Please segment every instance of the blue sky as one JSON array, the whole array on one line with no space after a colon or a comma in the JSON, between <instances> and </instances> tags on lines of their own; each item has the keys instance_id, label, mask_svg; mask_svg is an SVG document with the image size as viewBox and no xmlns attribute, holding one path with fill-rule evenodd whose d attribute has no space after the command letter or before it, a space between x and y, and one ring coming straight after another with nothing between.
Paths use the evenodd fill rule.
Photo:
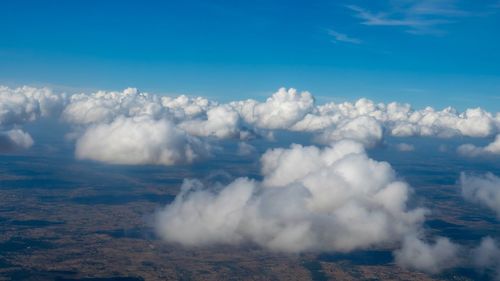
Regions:
<instances>
[{"instance_id":1,"label":"blue sky","mask_svg":"<svg viewBox=\"0 0 500 281\"><path fill-rule=\"evenodd\" d=\"M119 90L129 86L156 93L201 95L224 101L245 98L262 99L281 86L309 90L321 101L342 101L366 97L379 101L394 101L409 102L418 107L430 105L440 108L449 105L459 108L478 106L494 111L500 110L500 1L423 0L373 1L207 1L82 1L21 1L3 1L0 23L0 83L10 86L28 85L47 86L70 92L103 89Z\"/></svg>"}]
</instances>

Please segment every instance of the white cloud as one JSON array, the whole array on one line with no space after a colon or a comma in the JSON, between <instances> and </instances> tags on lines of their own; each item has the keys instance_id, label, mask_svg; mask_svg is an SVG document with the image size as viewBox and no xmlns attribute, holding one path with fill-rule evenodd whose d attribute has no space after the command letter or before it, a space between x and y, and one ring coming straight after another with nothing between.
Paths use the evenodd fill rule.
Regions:
<instances>
[{"instance_id":1,"label":"white cloud","mask_svg":"<svg viewBox=\"0 0 500 281\"><path fill-rule=\"evenodd\" d=\"M157 228L159 235L167 241L190 245L254 243L273 250L289 252L314 251L346 251L397 242L419 228L424 216L425 211L421 209L407 210L406 203L410 192L406 183L395 180L394 172L388 163L371 160L365 153L361 145L350 141L344 141L324 149L294 145L289 149L271 149L262 156L262 169L264 180L259 182L245 178L240 178L217 191L209 188L196 181L186 181L175 201L157 214Z\"/></svg>"},{"instance_id":2,"label":"white cloud","mask_svg":"<svg viewBox=\"0 0 500 281\"><path fill-rule=\"evenodd\" d=\"M109 124L99 124L89 127L79 139L76 144L76 157L80 159L87 159L116 164L150 164L171 165L181 163L190 163L206 154L207 149L199 140L186 134L182 131L178 129L169 121L165 119L154 120L147 116L140 117L119 117Z\"/></svg>"},{"instance_id":3,"label":"white cloud","mask_svg":"<svg viewBox=\"0 0 500 281\"><path fill-rule=\"evenodd\" d=\"M319 142L327 144L333 142L345 139L354 140L363 143L367 147L374 147L382 140L383 134L383 130L381 125L375 118L367 116L362 116L351 119L347 119L342 121L335 127L328 128L316 138Z\"/></svg>"},{"instance_id":4,"label":"white cloud","mask_svg":"<svg viewBox=\"0 0 500 281\"><path fill-rule=\"evenodd\" d=\"M204 98L198 97L191 98L184 95L174 97L160 96L142 92L135 88L127 88L121 92L111 91L112 92L100 91L89 94L84 93L72 95L69 103L66 107L62 115L62 119L67 122L72 124L85 125L100 123L107 123L111 122L118 116L132 117L141 116L148 116L155 119L167 118L177 122L185 121L205 115L217 103L211 102Z\"/></svg>"},{"instance_id":5,"label":"white cloud","mask_svg":"<svg viewBox=\"0 0 500 281\"><path fill-rule=\"evenodd\" d=\"M450 107L438 112L432 108L428 107L423 110L415 111L408 111L406 118L394 119L392 115L388 116L389 127L392 127L392 134L398 136L408 136L415 135L430 136L449 137L459 135L475 137L485 137L497 131L497 120L489 113L479 108L469 109L462 113L457 113L457 111Z\"/></svg>"},{"instance_id":6,"label":"white cloud","mask_svg":"<svg viewBox=\"0 0 500 281\"><path fill-rule=\"evenodd\" d=\"M0 129L4 131L17 128L19 124L52 114L57 116L62 110L61 119L71 125L74 131L69 134L75 139L82 135L89 126L106 124L110 124L121 116L128 118L146 117L152 120L168 119L174 127L190 136L199 137L201 141L206 142L205 138L218 139L231 138L246 140L256 135L273 136L273 130L286 130L312 133L316 141L325 144L345 139L356 140L368 147L378 145L385 135L400 136L431 136L446 137L461 136L484 137L500 133L500 113L494 115L478 108L465 110L462 114L450 107L440 111L428 107L421 110L413 110L410 105L395 103L384 104L362 99L355 102L331 103L316 106L313 96L307 92L300 93L293 89L281 88L264 102L252 100L236 101L225 104L221 104L199 97L180 96L176 97L159 96L141 92L133 88L128 88L121 92L112 92L100 91L89 94L74 94L67 100L64 95L53 94L50 90L25 87L14 89L0 87ZM495 152L497 147L492 144L483 150L465 146L462 151L470 150L470 154Z\"/></svg>"},{"instance_id":7,"label":"white cloud","mask_svg":"<svg viewBox=\"0 0 500 281\"><path fill-rule=\"evenodd\" d=\"M62 109L65 102L65 96L52 93L52 91L46 88L39 89L25 86L13 89L8 87L0 86L0 152L8 152L22 149L26 149L32 146L34 142L30 135L19 128L19 126L25 123L34 121L42 117L47 117L53 115L58 115Z\"/></svg>"},{"instance_id":8,"label":"white cloud","mask_svg":"<svg viewBox=\"0 0 500 281\"><path fill-rule=\"evenodd\" d=\"M240 138L240 118L237 112L229 106L225 105L220 106L217 106L210 109L206 112L207 117L206 120L198 119L190 120L180 123L180 127L190 134L195 136L214 137L223 139L224 138Z\"/></svg>"},{"instance_id":9,"label":"white cloud","mask_svg":"<svg viewBox=\"0 0 500 281\"><path fill-rule=\"evenodd\" d=\"M32 146L34 142L29 134L19 129L13 129L5 132L0 132L0 152L9 152L28 148Z\"/></svg>"},{"instance_id":10,"label":"white cloud","mask_svg":"<svg viewBox=\"0 0 500 281\"><path fill-rule=\"evenodd\" d=\"M462 194L465 199L471 202L477 203L483 205L496 212L497 217L500 218L500 178L490 173L483 175L477 176L473 175L469 175L465 173L461 173L460 178L460 185L462 190Z\"/></svg>"},{"instance_id":11,"label":"white cloud","mask_svg":"<svg viewBox=\"0 0 500 281\"><path fill-rule=\"evenodd\" d=\"M40 117L46 117L52 114L57 114L63 105L65 98L63 95L59 95L52 93L52 91L46 88L39 89L25 86L23 87L12 89L4 86L0 86L0 126L9 126L22 124L28 122L33 121Z\"/></svg>"},{"instance_id":12,"label":"white cloud","mask_svg":"<svg viewBox=\"0 0 500 281\"><path fill-rule=\"evenodd\" d=\"M170 97L162 96L161 99L162 106L168 109L174 115L176 120L187 120L201 116L208 111L212 107L218 104L205 98L201 97L190 97L183 95L176 97Z\"/></svg>"},{"instance_id":13,"label":"white cloud","mask_svg":"<svg viewBox=\"0 0 500 281\"><path fill-rule=\"evenodd\" d=\"M466 156L473 157L484 155L500 155L500 134L498 134L493 142L484 147L478 147L474 145L470 144L466 144L459 146L457 150L459 154Z\"/></svg>"},{"instance_id":14,"label":"white cloud","mask_svg":"<svg viewBox=\"0 0 500 281\"><path fill-rule=\"evenodd\" d=\"M402 248L394 252L396 263L400 266L434 274L455 266L459 263L458 256L460 249L458 245L453 243L446 238L442 237L437 237L435 243L430 244L425 242L414 236L408 236L403 240Z\"/></svg>"},{"instance_id":15,"label":"white cloud","mask_svg":"<svg viewBox=\"0 0 500 281\"><path fill-rule=\"evenodd\" d=\"M346 123L359 117L370 117L378 121L385 130L386 133L395 136L427 136L450 137L457 136L484 137L489 136L498 132L500 127L500 115L494 116L490 113L478 108L468 109L461 114L454 109L449 107L439 111L429 107L422 110L413 110L410 105L406 104L392 103L387 104L379 103L377 104L372 101L365 99L361 99L353 103L348 102L340 103L329 103L318 106L301 120L294 125L290 130L301 131L316 132L334 128L340 124Z\"/></svg>"},{"instance_id":16,"label":"white cloud","mask_svg":"<svg viewBox=\"0 0 500 281\"><path fill-rule=\"evenodd\" d=\"M295 89L280 89L264 102L252 100L236 101L225 104L218 104L199 97L191 98L186 96L172 97L162 97L140 92L130 87L122 92L102 92L73 95L61 118L67 122L86 126L99 123L110 123L118 116L134 117L139 116L149 116L154 119L167 118L180 128L195 136L222 138L246 138L256 132L266 135L266 130L284 129L293 131L310 132L317 134L317 139L325 143L346 138L360 141L371 147L381 140L383 132L395 136L429 136L450 137L459 135L475 137L485 137L500 132L500 114L494 115L478 108L468 109L462 114L449 107L439 112L429 107L422 110L412 110L410 105L394 103L384 104L362 99L352 103L346 102L338 104L332 103L316 106L312 95L307 92L298 93Z\"/></svg>"},{"instance_id":17,"label":"white cloud","mask_svg":"<svg viewBox=\"0 0 500 281\"><path fill-rule=\"evenodd\" d=\"M288 129L303 118L308 113L314 109L314 97L308 92L303 92L299 94L296 90L292 88L288 90L281 88L263 103L260 103L254 100L249 100L230 103L241 115L244 120L248 123L264 129Z\"/></svg>"},{"instance_id":18,"label":"white cloud","mask_svg":"<svg viewBox=\"0 0 500 281\"><path fill-rule=\"evenodd\" d=\"M134 117L147 116L155 120L165 118L171 120L180 128L195 136L226 138L240 137L240 133L248 137L248 132L240 131L240 116L230 105L219 105L201 97L191 98L183 95L178 97L162 97L140 92L132 87L120 92L107 92L101 91L91 94L81 94L73 95L69 104L65 109L62 116L65 121L71 124L88 126L92 124L109 123L119 116Z\"/></svg>"},{"instance_id":19,"label":"white cloud","mask_svg":"<svg viewBox=\"0 0 500 281\"><path fill-rule=\"evenodd\" d=\"M90 94L75 94L70 97L70 101L62 114L63 120L72 124L89 125L89 124L106 123L112 122L116 117L121 116L131 117L138 116L143 116L160 117L165 113L160 100L157 96L139 92L136 88L128 88L121 92L110 92L100 91Z\"/></svg>"}]
</instances>

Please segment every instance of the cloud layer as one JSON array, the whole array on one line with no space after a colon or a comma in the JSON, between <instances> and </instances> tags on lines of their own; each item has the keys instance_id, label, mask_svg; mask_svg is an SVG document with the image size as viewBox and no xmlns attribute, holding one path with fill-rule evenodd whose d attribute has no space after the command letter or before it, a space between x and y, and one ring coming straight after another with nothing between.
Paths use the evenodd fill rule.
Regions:
<instances>
[{"instance_id":1,"label":"cloud layer","mask_svg":"<svg viewBox=\"0 0 500 281\"><path fill-rule=\"evenodd\" d=\"M175 143L179 133L193 140L198 138L207 148L212 141L229 138L243 140L248 140L257 135L268 136L276 130L286 130L311 134L314 140L322 144L328 144L346 139L358 141L366 147L376 146L383 141L384 136L426 136L449 137L458 136L481 137L489 137L500 133L500 113L493 114L478 108L468 109L461 113L449 107L439 111L429 107L419 110L413 110L409 104L391 103L385 104L363 99L353 102L316 104L313 96L308 92L299 92L294 89L281 88L264 101L248 100L234 101L222 104L199 97L188 97L183 95L176 97L160 96L141 92L133 88L128 88L121 92L100 91L88 94L75 94L67 97L63 94L54 94L51 90L26 87L14 89L0 86L0 130L5 135L8 130L17 129L24 123L51 115L56 116L73 127L71 134L79 144L90 143L89 136L97 131L96 127L105 128L121 118L129 118L133 120L146 119L156 122L168 122L178 133L171 134L172 140L166 141L169 136L164 137L166 142ZM488 153L497 153L497 141L484 148L480 148L469 145L462 146L458 151L470 155L478 155ZM170 161L125 161L116 153L116 161L107 156L105 162L118 163L152 163L163 164ZM155 144L148 142L140 142L143 146L141 151L154 151L158 149ZM78 157L100 161L105 159L93 155L83 156L84 149L78 151ZM93 148L103 151L108 145L104 142L93 142ZM174 163L187 163L193 159L185 158ZM134 134L149 131L137 129ZM136 137L143 140L147 136ZM79 139L85 136L85 141ZM116 144L123 145L123 141ZM190 154L178 153L186 156Z\"/></svg>"},{"instance_id":2,"label":"cloud layer","mask_svg":"<svg viewBox=\"0 0 500 281\"><path fill-rule=\"evenodd\" d=\"M175 98L142 93L130 87L122 92L106 92L102 91L90 94L80 94L72 95L62 113L62 120L74 125L77 138L85 135L88 143L89 134L84 132L96 125L112 124L118 118L127 118L146 117L152 120L167 120L178 130L189 136L196 137L203 141L232 138L246 140L256 135L266 135L276 130L286 130L310 133L318 143L327 144L346 139L358 141L368 147L377 146L383 139L384 135L401 136L434 136L443 137L462 136L483 137L498 133L500 126L500 115L494 115L478 108L459 113L450 107L439 112L429 107L422 110L414 110L407 104L391 103L387 104L377 103L362 98L354 103L329 103L317 106L313 97L309 92L299 92L294 89L281 88L264 102L253 100L232 101L226 104L221 104L199 97L180 96ZM148 163L167 163L155 160ZM89 156L97 161L101 158ZM85 158L81 151L79 157ZM144 146L149 142L142 142ZM151 149L144 147L145 151Z\"/></svg>"},{"instance_id":3,"label":"cloud layer","mask_svg":"<svg viewBox=\"0 0 500 281\"><path fill-rule=\"evenodd\" d=\"M288 129L296 123L304 118L305 115L313 111L315 102L313 96L308 92L299 93L293 88L289 89L281 88L264 102L262 103L252 100L240 101L229 103L241 116L247 123L263 129Z\"/></svg>"}]
</instances>

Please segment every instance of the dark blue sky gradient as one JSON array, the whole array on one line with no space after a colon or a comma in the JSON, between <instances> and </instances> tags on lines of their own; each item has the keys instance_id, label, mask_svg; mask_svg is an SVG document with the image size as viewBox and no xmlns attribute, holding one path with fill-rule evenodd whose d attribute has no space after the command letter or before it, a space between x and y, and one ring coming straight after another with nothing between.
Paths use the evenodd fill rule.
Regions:
<instances>
[{"instance_id":1,"label":"dark blue sky gradient","mask_svg":"<svg viewBox=\"0 0 500 281\"><path fill-rule=\"evenodd\" d=\"M360 1L21 1L3 1L0 22L0 83L11 86L25 85L48 86L69 92L108 89L118 90L130 86L157 93L203 95L223 101L244 98L262 99L281 86L309 90L320 100L351 100L363 97L385 102L393 100L412 103L417 107L431 105L439 108L450 105L460 108L479 106L495 111L500 109L500 38L500 9L495 1L461 1L445 0L429 14L417 14L417 27L388 21L415 21L411 8L404 4L419 1L377 1L376 5ZM386 15L387 23L383 25L368 24L352 6L377 15ZM357 42L338 40L331 34L332 30Z\"/></svg>"}]
</instances>

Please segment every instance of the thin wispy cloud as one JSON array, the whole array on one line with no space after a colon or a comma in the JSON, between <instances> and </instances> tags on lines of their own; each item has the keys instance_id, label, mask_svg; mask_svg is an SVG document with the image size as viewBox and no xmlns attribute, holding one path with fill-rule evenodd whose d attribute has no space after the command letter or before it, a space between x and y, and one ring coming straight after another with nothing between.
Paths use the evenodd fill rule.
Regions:
<instances>
[{"instance_id":1,"label":"thin wispy cloud","mask_svg":"<svg viewBox=\"0 0 500 281\"><path fill-rule=\"evenodd\" d=\"M428 1L410 1L411 4L407 7L410 14L417 15L422 15L444 17L458 17L471 15L471 13L467 11L463 10L458 7L457 1L451 0L432 1L426 0Z\"/></svg>"},{"instance_id":2,"label":"thin wispy cloud","mask_svg":"<svg viewBox=\"0 0 500 281\"><path fill-rule=\"evenodd\" d=\"M361 24L369 26L383 26L404 27L406 32L414 34L441 34L444 32L442 26L447 24L451 24L455 22L460 18L471 16L471 12L463 10L458 7L457 1L451 0L432 1L428 0L420 1L411 1L390 1L387 9L380 11L373 11L360 6L352 5L346 5L348 9L354 12L355 17L361 19Z\"/></svg>"},{"instance_id":3,"label":"thin wispy cloud","mask_svg":"<svg viewBox=\"0 0 500 281\"><path fill-rule=\"evenodd\" d=\"M333 37L334 42L342 42L356 44L361 44L362 42L362 40L347 35L334 30L329 29L328 31L327 31L329 35Z\"/></svg>"}]
</instances>

